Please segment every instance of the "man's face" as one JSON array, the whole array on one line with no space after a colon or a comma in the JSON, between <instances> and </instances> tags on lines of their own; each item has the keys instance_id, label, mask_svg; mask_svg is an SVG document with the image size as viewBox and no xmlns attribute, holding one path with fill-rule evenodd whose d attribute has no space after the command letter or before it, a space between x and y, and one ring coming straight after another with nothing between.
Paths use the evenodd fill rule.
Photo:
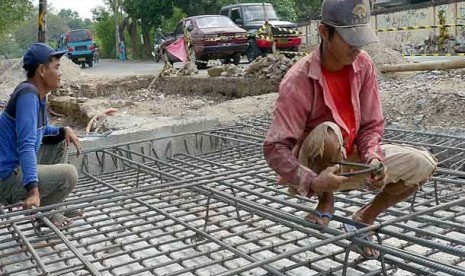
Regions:
<instances>
[{"instance_id":1,"label":"man's face","mask_svg":"<svg viewBox=\"0 0 465 276\"><path fill-rule=\"evenodd\" d=\"M322 26L322 29L320 31L321 36L326 45L325 46L327 53L326 59L327 58L331 59L334 62L338 63L342 65L349 65L353 63L358 55L359 55L361 51L360 47L355 47L350 45L344 41L337 31L335 31L333 38L329 38L327 26Z\"/></svg>"},{"instance_id":2,"label":"man's face","mask_svg":"<svg viewBox=\"0 0 465 276\"><path fill-rule=\"evenodd\" d=\"M42 66L41 71L41 76L44 83L46 87L50 90L52 90L60 87L61 83L61 76L60 63L60 59L56 58L57 57L52 57L52 61L47 65L40 65Z\"/></svg>"}]
</instances>

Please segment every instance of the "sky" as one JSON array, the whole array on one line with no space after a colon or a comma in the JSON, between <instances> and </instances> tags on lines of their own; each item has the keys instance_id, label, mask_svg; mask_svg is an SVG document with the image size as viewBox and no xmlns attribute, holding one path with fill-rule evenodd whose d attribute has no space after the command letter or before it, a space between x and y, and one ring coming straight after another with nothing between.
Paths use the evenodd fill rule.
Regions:
<instances>
[{"instance_id":1,"label":"sky","mask_svg":"<svg viewBox=\"0 0 465 276\"><path fill-rule=\"evenodd\" d=\"M80 16L83 19L87 18L92 19L92 14L90 10L98 6L103 6L103 0L47 0L47 5L51 5L54 9L58 11L62 9L70 9L77 12ZM39 0L32 0L33 6L38 6Z\"/></svg>"}]
</instances>

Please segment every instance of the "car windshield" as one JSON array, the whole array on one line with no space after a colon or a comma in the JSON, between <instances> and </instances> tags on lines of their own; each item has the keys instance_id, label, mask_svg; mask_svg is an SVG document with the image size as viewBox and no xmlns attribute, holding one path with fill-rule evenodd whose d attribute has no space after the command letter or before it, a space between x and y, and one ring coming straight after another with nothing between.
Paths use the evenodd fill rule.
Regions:
<instances>
[{"instance_id":1,"label":"car windshield","mask_svg":"<svg viewBox=\"0 0 465 276\"><path fill-rule=\"evenodd\" d=\"M255 6L251 5L248 5L243 7L243 17L244 21L246 21L265 20L265 11L268 18L268 20L277 20L278 18L275 11L271 5L264 5L266 6L260 5Z\"/></svg>"},{"instance_id":2,"label":"car windshield","mask_svg":"<svg viewBox=\"0 0 465 276\"><path fill-rule=\"evenodd\" d=\"M237 26L227 17L223 16L210 16L212 17L207 17L199 18L197 21L199 27L202 28L209 28L228 27L233 27Z\"/></svg>"},{"instance_id":3,"label":"car windshield","mask_svg":"<svg viewBox=\"0 0 465 276\"><path fill-rule=\"evenodd\" d=\"M92 40L92 39L88 30L79 30L77 31L71 31L70 34L70 42L76 42L87 41Z\"/></svg>"}]
</instances>

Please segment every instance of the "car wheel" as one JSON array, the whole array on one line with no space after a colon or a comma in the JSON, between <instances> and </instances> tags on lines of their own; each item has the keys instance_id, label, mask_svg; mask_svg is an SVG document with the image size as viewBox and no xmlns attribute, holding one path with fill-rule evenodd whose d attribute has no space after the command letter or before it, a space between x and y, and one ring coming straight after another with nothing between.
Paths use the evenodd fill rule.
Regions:
<instances>
[{"instance_id":1,"label":"car wheel","mask_svg":"<svg viewBox=\"0 0 465 276\"><path fill-rule=\"evenodd\" d=\"M199 61L195 61L195 63L198 69L203 69L207 68L208 62L208 60L203 60Z\"/></svg>"},{"instance_id":2,"label":"car wheel","mask_svg":"<svg viewBox=\"0 0 465 276\"><path fill-rule=\"evenodd\" d=\"M87 63L90 69L93 65L93 60L91 59L90 58L87 62Z\"/></svg>"},{"instance_id":3,"label":"car wheel","mask_svg":"<svg viewBox=\"0 0 465 276\"><path fill-rule=\"evenodd\" d=\"M241 56L241 54L239 53L235 53L232 58L233 60L233 64L237 66L238 65L240 64Z\"/></svg>"},{"instance_id":4,"label":"car wheel","mask_svg":"<svg viewBox=\"0 0 465 276\"><path fill-rule=\"evenodd\" d=\"M228 57L226 58L224 58L220 59L221 63L224 64L229 64L231 59Z\"/></svg>"},{"instance_id":5,"label":"car wheel","mask_svg":"<svg viewBox=\"0 0 465 276\"><path fill-rule=\"evenodd\" d=\"M262 55L262 51L259 48L255 40L253 39L249 39L248 41L249 45L246 51L246 55L249 62L251 62L255 60L258 57Z\"/></svg>"}]
</instances>

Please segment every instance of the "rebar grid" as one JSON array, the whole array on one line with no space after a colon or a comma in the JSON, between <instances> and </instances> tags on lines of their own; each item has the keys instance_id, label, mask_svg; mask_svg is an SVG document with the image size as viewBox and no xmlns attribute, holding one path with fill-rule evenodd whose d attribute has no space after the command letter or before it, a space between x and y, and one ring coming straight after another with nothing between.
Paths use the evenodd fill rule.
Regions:
<instances>
[{"instance_id":1,"label":"rebar grid","mask_svg":"<svg viewBox=\"0 0 465 276\"><path fill-rule=\"evenodd\" d=\"M465 275L465 229L464 164L465 138L396 130L387 130L386 141L426 147L441 160L439 172L414 197L391 208L381 215L374 226L361 226L357 232L345 233L341 225L348 222L351 214L373 198L374 193L358 191L336 194L335 216L326 229L308 222L303 217L317 205L315 200L289 195L286 187L276 185L276 176L263 160L261 144L271 121L262 118L245 121L233 127L173 136L160 140L140 141L87 151L79 158L82 172L78 187L65 203L39 208L40 214L13 206L0 209L0 265L6 275L334 275L397 275ZM73 223L69 229L38 237L33 231L30 220L48 213L80 208L85 214ZM371 245L382 253L380 260L367 260L356 253L347 251L355 245ZM372 231L378 233L380 242L361 239L364 234Z\"/></svg>"}]
</instances>

